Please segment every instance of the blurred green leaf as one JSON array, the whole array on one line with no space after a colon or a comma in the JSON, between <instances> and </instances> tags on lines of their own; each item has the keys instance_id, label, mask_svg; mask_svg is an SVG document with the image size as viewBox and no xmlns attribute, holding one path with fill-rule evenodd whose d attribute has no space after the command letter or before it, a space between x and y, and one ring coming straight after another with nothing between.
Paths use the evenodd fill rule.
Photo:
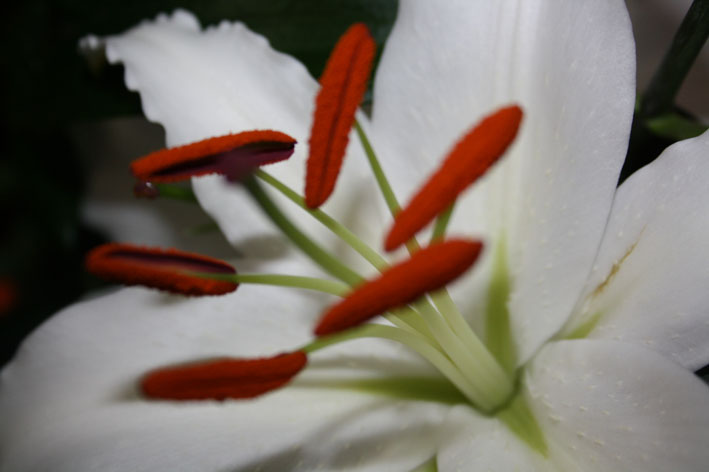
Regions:
<instances>
[{"instance_id":1,"label":"blurred green leaf","mask_svg":"<svg viewBox=\"0 0 709 472\"><path fill-rule=\"evenodd\" d=\"M651 119L646 120L645 124L652 132L661 137L676 140L681 140L695 137L706 131L709 127L675 113L662 115Z\"/></svg>"}]
</instances>

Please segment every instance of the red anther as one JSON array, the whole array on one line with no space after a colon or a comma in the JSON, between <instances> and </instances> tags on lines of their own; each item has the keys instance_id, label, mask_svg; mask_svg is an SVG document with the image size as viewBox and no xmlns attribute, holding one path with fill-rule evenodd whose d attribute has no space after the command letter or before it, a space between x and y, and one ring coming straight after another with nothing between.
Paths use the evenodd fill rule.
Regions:
<instances>
[{"instance_id":1,"label":"red anther","mask_svg":"<svg viewBox=\"0 0 709 472\"><path fill-rule=\"evenodd\" d=\"M221 359L184 365L173 366L155 370L147 374L141 381L141 390L149 398L173 400L223 400L228 398L239 399L256 397L285 385L307 365L307 355L299 350L292 353L282 354L268 358L246 359Z\"/></svg>"},{"instance_id":2,"label":"red anther","mask_svg":"<svg viewBox=\"0 0 709 472\"><path fill-rule=\"evenodd\" d=\"M257 130L210 138L178 147L159 150L132 162L131 167L132 172L139 180L157 183L165 183L185 180L191 177L215 173L226 175L231 180L239 180L257 167L287 159L293 152L296 141L284 133L268 130Z\"/></svg>"},{"instance_id":3,"label":"red anther","mask_svg":"<svg viewBox=\"0 0 709 472\"><path fill-rule=\"evenodd\" d=\"M395 221L386 238L384 246L387 251L393 250L410 239L438 215L451 205L462 192L484 174L505 152L516 136L523 114L519 106L508 106L486 117L459 141L436 172L418 192L406 207L396 215Z\"/></svg>"},{"instance_id":4,"label":"red anther","mask_svg":"<svg viewBox=\"0 0 709 472\"><path fill-rule=\"evenodd\" d=\"M386 311L406 305L427 293L441 288L461 275L474 264L482 249L482 242L452 239L433 244L416 252L407 260L388 269L376 279L369 281L358 287L344 299L329 309L320 320L315 330L317 336L332 334L358 325Z\"/></svg>"},{"instance_id":5,"label":"red anther","mask_svg":"<svg viewBox=\"0 0 709 472\"><path fill-rule=\"evenodd\" d=\"M310 150L306 172L305 202L309 208L316 208L324 203L333 191L343 160L349 139L349 134L355 119L355 113L365 93L373 59L375 54L376 46L365 24L355 24L348 29L335 46L320 80L321 88L316 100L316 105L310 139Z\"/></svg>"},{"instance_id":6,"label":"red anther","mask_svg":"<svg viewBox=\"0 0 709 472\"><path fill-rule=\"evenodd\" d=\"M205 272L217 274L236 274L235 269L227 263L207 256L170 249L147 248L127 244L111 243L94 248L86 257L86 267L89 272L106 279L127 285L142 285L185 295L219 295L235 291L239 284L227 281L214 280L192 276L186 272Z\"/></svg>"}]
</instances>

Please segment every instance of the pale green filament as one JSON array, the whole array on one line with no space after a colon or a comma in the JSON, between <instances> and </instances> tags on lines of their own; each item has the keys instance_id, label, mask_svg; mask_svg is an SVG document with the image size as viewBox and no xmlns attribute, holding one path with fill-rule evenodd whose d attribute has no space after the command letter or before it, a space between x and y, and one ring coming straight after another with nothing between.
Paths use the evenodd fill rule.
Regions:
<instances>
[{"instance_id":1,"label":"pale green filament","mask_svg":"<svg viewBox=\"0 0 709 472\"><path fill-rule=\"evenodd\" d=\"M312 240L296 227L278 208L254 178L250 177L244 181L244 185L261 208L288 238L308 256L330 274L350 285L354 285L363 282L362 277L345 265L338 259Z\"/></svg>"},{"instance_id":2,"label":"pale green filament","mask_svg":"<svg viewBox=\"0 0 709 472\"><path fill-rule=\"evenodd\" d=\"M496 407L512 393L512 380L496 361L463 318L446 290L442 289L432 298L440 315L425 297L414 305L422 314L434 339L455 360L464 364L463 372L471 378L478 378L473 372L481 373L490 383L487 393L475 403L481 408L488 411ZM355 126L378 185L393 216L397 214L400 209L397 199L382 169L373 147L361 126L356 121ZM444 235L453 208L451 204L448 217L442 216L441 221L437 223L439 235ZM411 254L420 248L415 237L407 243L407 248ZM452 354L449 350L454 350L458 355Z\"/></svg>"},{"instance_id":3,"label":"pale green filament","mask_svg":"<svg viewBox=\"0 0 709 472\"><path fill-rule=\"evenodd\" d=\"M355 391L363 392L374 395L388 396L398 400L426 401L441 403L449 405L468 404L469 400L447 379L441 376L422 375L418 376L383 376L377 375L370 378L358 378L349 380L343 379L308 379L298 378L291 385L299 387L314 387ZM316 369L318 365L313 365Z\"/></svg>"},{"instance_id":4,"label":"pale green filament","mask_svg":"<svg viewBox=\"0 0 709 472\"><path fill-rule=\"evenodd\" d=\"M355 120L355 128L357 132L379 188L393 217L400 211L400 207L395 195L383 170L367 136L358 121Z\"/></svg>"},{"instance_id":5,"label":"pale green filament","mask_svg":"<svg viewBox=\"0 0 709 472\"><path fill-rule=\"evenodd\" d=\"M399 342L420 355L428 361L456 386L471 402L475 403L480 394L476 386L471 383L450 360L450 359L428 343L423 337L394 327L376 324L367 324L335 334L319 338L299 349L308 354L329 346L346 341L363 338L379 338Z\"/></svg>"},{"instance_id":6,"label":"pale green filament","mask_svg":"<svg viewBox=\"0 0 709 472\"><path fill-rule=\"evenodd\" d=\"M431 238L431 243L436 242L442 240L444 237L454 209L455 203L453 203L438 216L435 222L434 227Z\"/></svg>"},{"instance_id":7,"label":"pale green filament","mask_svg":"<svg viewBox=\"0 0 709 472\"><path fill-rule=\"evenodd\" d=\"M431 344L438 349L441 350L440 346L426 324L420 313L414 308L409 306L392 310L392 311L387 314L386 318L398 326L402 326L396 321L403 322L412 330L428 339Z\"/></svg>"},{"instance_id":8,"label":"pale green filament","mask_svg":"<svg viewBox=\"0 0 709 472\"><path fill-rule=\"evenodd\" d=\"M361 255L376 268L381 271L385 270L388 266L387 261L374 250L360 239L348 229L321 210L317 209L313 210L308 208L303 197L302 197L289 187L274 177L263 171L258 170L253 174L263 180L306 211L349 245ZM420 327L425 326L422 322L417 320L418 316L414 313L407 313L407 321L403 320L397 315L391 313L384 315L388 320L403 329L414 332L421 332ZM427 337L431 335L424 330L422 334ZM411 326L413 324L417 326Z\"/></svg>"},{"instance_id":9,"label":"pale green filament","mask_svg":"<svg viewBox=\"0 0 709 472\"><path fill-rule=\"evenodd\" d=\"M485 379L485 382L475 382L479 395L472 399L474 404L484 411L491 412L510 396L513 390L513 383L481 344L478 345L479 349L471 350L471 346L463 343L438 312L428 303L422 300L414 305L421 313L438 343L448 356L469 379Z\"/></svg>"},{"instance_id":10,"label":"pale green filament","mask_svg":"<svg viewBox=\"0 0 709 472\"><path fill-rule=\"evenodd\" d=\"M302 197L289 187L274 177L262 170L256 170L254 175L268 184L306 211L361 255L371 264L379 270L385 269L388 265L387 261L374 250L366 244L347 228L335 220L323 211L319 209L312 209L308 208L303 197Z\"/></svg>"},{"instance_id":11,"label":"pale green filament","mask_svg":"<svg viewBox=\"0 0 709 472\"><path fill-rule=\"evenodd\" d=\"M350 291L350 287L344 283L336 281L311 277L276 274L222 274L209 272L205 273L197 272L187 272L189 275L207 279L227 281L239 284L257 284L299 288L321 292L339 296L343 296Z\"/></svg>"}]
</instances>

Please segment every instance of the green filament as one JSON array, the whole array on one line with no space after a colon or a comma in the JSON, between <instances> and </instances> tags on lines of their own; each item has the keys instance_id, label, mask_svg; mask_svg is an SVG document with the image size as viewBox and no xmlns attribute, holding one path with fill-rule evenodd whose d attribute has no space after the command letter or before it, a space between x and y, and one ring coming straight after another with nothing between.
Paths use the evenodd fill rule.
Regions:
<instances>
[{"instance_id":1,"label":"green filament","mask_svg":"<svg viewBox=\"0 0 709 472\"><path fill-rule=\"evenodd\" d=\"M351 290L349 286L341 282L310 277L278 274L225 274L211 273L189 272L189 275L207 279L227 281L239 284L253 284L270 285L306 289L339 296L343 296Z\"/></svg>"},{"instance_id":2,"label":"green filament","mask_svg":"<svg viewBox=\"0 0 709 472\"><path fill-rule=\"evenodd\" d=\"M355 128L359 137L379 188L393 217L400 211L400 207L395 195L383 170L368 138L358 121L355 121Z\"/></svg>"},{"instance_id":3,"label":"green filament","mask_svg":"<svg viewBox=\"0 0 709 472\"><path fill-rule=\"evenodd\" d=\"M339 237L375 267L379 270L382 270L388 266L387 261L352 232L320 209L312 209L308 208L303 197L298 194L289 187L274 177L262 170L257 170L254 175L277 190L290 200L299 206Z\"/></svg>"},{"instance_id":4,"label":"green filament","mask_svg":"<svg viewBox=\"0 0 709 472\"><path fill-rule=\"evenodd\" d=\"M309 355L333 345L361 338L379 338L400 343L426 360L442 374L443 378L427 377L402 377L329 381L311 380L320 386L352 389L401 398L459 403L466 402L489 414L497 414L510 430L543 455L547 454L546 442L537 422L520 395L515 396L516 355L511 334L507 304L511 287L503 239L497 249L491 282L488 292L486 319L486 343L482 342L464 318L445 289L421 298L410 306L397 309L384 315L394 326L370 323L316 339L299 349ZM276 178L261 170L257 170L243 184L257 203L280 230L301 250L339 282L308 277L274 274L245 274L209 276L239 283L264 284L307 289L343 297L363 281L362 277L302 232L278 207L258 181L262 181L297 205L337 236L377 269L384 272L389 266L387 260L350 230L322 210L308 208L302 196ZM354 124L378 186L392 215L400 212L400 206L368 138L359 123ZM454 210L454 202L437 219L434 225L431 242L443 240ZM436 471L435 457L416 470ZM413 237L406 245L410 253L416 252L420 246ZM307 387L309 382L307 378L295 383Z\"/></svg>"},{"instance_id":5,"label":"green filament","mask_svg":"<svg viewBox=\"0 0 709 472\"><path fill-rule=\"evenodd\" d=\"M426 334L434 339L437 346L458 362L462 362L462 370L468 378L485 378L488 382L485 394L477 397L473 402L484 410L490 411L506 401L512 391L512 380L486 347L475 334L460 313L446 290L442 289L432 297L436 307L435 309L425 297L414 306L422 315L427 325ZM376 181L394 218L400 209L397 199L382 169L373 147L360 124L356 122L355 126ZM454 203L446 211L440 215L434 229L434 237L443 237L453 210ZM410 253L416 252L420 247L415 237L405 244Z\"/></svg>"},{"instance_id":6,"label":"green filament","mask_svg":"<svg viewBox=\"0 0 709 472\"><path fill-rule=\"evenodd\" d=\"M455 203L453 203L437 217L432 234L431 239L431 243L436 242L444 239L446 231L452 215L454 209Z\"/></svg>"},{"instance_id":7,"label":"green filament","mask_svg":"<svg viewBox=\"0 0 709 472\"><path fill-rule=\"evenodd\" d=\"M365 324L346 331L319 338L299 349L308 354L332 345L351 340L363 338L376 338L385 339L397 342L407 347L420 355L430 363L442 374L451 381L473 404L480 395L479 391L461 371L452 363L450 359L428 343L422 336L389 326L376 324Z\"/></svg>"},{"instance_id":8,"label":"green filament","mask_svg":"<svg viewBox=\"0 0 709 472\"><path fill-rule=\"evenodd\" d=\"M256 202L279 229L299 248L316 263L326 271L335 277L350 285L355 285L362 282L362 277L345 265L341 261L321 247L294 225L280 210L254 178L250 177L244 181L244 185Z\"/></svg>"}]
</instances>

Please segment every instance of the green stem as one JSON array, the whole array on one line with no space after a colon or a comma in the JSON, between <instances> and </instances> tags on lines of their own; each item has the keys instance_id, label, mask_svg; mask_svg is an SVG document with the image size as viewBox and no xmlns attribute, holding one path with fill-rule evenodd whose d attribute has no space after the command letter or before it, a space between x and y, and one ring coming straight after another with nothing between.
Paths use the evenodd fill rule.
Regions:
<instances>
[{"instance_id":1,"label":"green stem","mask_svg":"<svg viewBox=\"0 0 709 472\"><path fill-rule=\"evenodd\" d=\"M709 36L709 0L694 0L679 28L670 47L644 95L640 109L641 116L647 117L653 117L669 112L672 108L675 97L684 79L704 44Z\"/></svg>"},{"instance_id":2,"label":"green stem","mask_svg":"<svg viewBox=\"0 0 709 472\"><path fill-rule=\"evenodd\" d=\"M373 249L360 239L350 230L320 209L312 209L308 208L303 197L279 180L271 175L262 170L256 170L254 175L271 186L307 212L346 243L357 252L378 270L382 270L389 266L387 261Z\"/></svg>"},{"instance_id":3,"label":"green stem","mask_svg":"<svg viewBox=\"0 0 709 472\"><path fill-rule=\"evenodd\" d=\"M255 178L251 177L246 179L243 183L256 202L279 229L298 247L317 264L333 276L352 286L361 283L363 279L360 275L353 271L303 233L284 215L259 184Z\"/></svg>"},{"instance_id":4,"label":"green stem","mask_svg":"<svg viewBox=\"0 0 709 472\"><path fill-rule=\"evenodd\" d=\"M190 275L208 279L228 281L239 284L257 284L299 288L321 292L339 296L343 296L351 290L349 286L341 282L310 277L278 274L224 274L212 273L190 272Z\"/></svg>"}]
</instances>

